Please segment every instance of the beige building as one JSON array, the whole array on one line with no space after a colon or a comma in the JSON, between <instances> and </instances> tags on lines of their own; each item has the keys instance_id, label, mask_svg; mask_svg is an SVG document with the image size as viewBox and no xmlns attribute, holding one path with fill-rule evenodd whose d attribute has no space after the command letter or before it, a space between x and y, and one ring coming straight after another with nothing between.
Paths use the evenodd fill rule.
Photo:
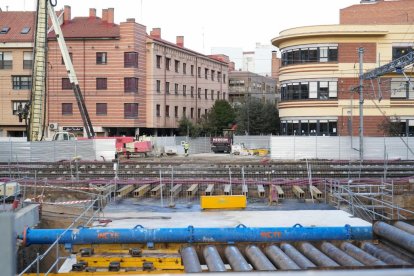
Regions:
<instances>
[{"instance_id":1,"label":"beige building","mask_svg":"<svg viewBox=\"0 0 414 276\"><path fill-rule=\"evenodd\" d=\"M351 24L300 27L286 30L272 40L273 45L280 49L282 56L282 62L279 74L279 79L281 87L281 102L279 106L280 117L282 125L281 130L283 135L358 135L359 117L359 105L357 89L359 80L358 49L364 47L364 71L371 70L392 60L412 50L414 33L408 22L402 20L397 24L393 16L389 24L385 24L387 18L381 17L381 25L375 24L375 13L370 13L371 22L363 21L361 25ZM382 136L388 132L384 130L389 122L395 121L399 123L399 134L414 136L414 93L405 80L403 75L392 73L382 76L379 83L376 79L372 82L365 81L363 87L365 100L363 105L364 123L364 136ZM372 11L377 4L378 11L376 15L381 16L380 10L384 10L389 3L380 1L380 3L355 5L341 11L341 18L348 18L343 13L363 16L365 7ZM402 12L414 5L413 1L392 1L393 10L398 9ZM411 76L411 69L406 73Z\"/></svg>"},{"instance_id":2,"label":"beige building","mask_svg":"<svg viewBox=\"0 0 414 276\"><path fill-rule=\"evenodd\" d=\"M147 114L146 127L155 130L156 134L171 134L178 127L178 123L181 118L186 117L195 122L208 112L216 100L221 99L227 99L228 95L228 61L221 56L207 56L184 47L184 37L178 36L175 44L161 39L161 29L155 27L150 33L147 40Z\"/></svg>"},{"instance_id":3,"label":"beige building","mask_svg":"<svg viewBox=\"0 0 414 276\"><path fill-rule=\"evenodd\" d=\"M17 110L29 102L30 94L32 66L33 36L33 25L35 14L34 12L6 12L0 10L0 137L4 136L11 137L20 137L25 136L26 131L25 122L20 122L17 114Z\"/></svg>"}]
</instances>

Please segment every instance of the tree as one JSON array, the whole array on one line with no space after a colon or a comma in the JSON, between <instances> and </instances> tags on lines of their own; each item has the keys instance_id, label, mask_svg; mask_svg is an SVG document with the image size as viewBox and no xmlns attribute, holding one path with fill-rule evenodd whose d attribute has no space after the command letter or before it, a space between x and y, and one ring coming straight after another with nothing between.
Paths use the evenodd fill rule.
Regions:
<instances>
[{"instance_id":1,"label":"tree","mask_svg":"<svg viewBox=\"0 0 414 276\"><path fill-rule=\"evenodd\" d=\"M210 110L207 117L205 118L205 122L202 122L203 128L208 134L215 135L222 134L223 130L229 128L234 124L236 117L235 111L231 105L225 100L216 100L213 106Z\"/></svg>"},{"instance_id":2,"label":"tree","mask_svg":"<svg viewBox=\"0 0 414 276\"><path fill-rule=\"evenodd\" d=\"M405 133L405 128L404 130L405 125L401 122L400 118L396 117L395 118L394 120L391 120L391 118L387 117L377 126L379 130L383 131L383 133L387 136L401 136L402 133Z\"/></svg>"},{"instance_id":3,"label":"tree","mask_svg":"<svg viewBox=\"0 0 414 276\"><path fill-rule=\"evenodd\" d=\"M248 102L238 106L236 110L237 116L237 120L238 128L237 133L242 134L256 135L267 134L279 134L280 121L278 111L274 104L268 103L264 103L257 99L250 99Z\"/></svg>"}]
</instances>

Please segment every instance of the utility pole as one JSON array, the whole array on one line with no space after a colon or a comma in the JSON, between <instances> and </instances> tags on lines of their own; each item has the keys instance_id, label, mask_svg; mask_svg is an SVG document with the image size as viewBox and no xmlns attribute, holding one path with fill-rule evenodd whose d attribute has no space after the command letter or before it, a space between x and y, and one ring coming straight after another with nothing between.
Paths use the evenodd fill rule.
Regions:
<instances>
[{"instance_id":1,"label":"utility pole","mask_svg":"<svg viewBox=\"0 0 414 276\"><path fill-rule=\"evenodd\" d=\"M363 128L364 130L363 121L363 105L364 101L363 94L363 79L364 81L363 74L363 65L364 47L363 49L362 47L358 49L359 57L359 122L360 120L359 127L359 152L360 160L362 161L364 157L363 134Z\"/></svg>"}]
</instances>

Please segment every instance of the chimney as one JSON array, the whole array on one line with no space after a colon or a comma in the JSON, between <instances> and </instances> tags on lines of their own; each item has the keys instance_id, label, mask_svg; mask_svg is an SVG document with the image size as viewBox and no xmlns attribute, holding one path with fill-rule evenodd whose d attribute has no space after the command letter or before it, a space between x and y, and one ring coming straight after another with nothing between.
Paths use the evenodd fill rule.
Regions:
<instances>
[{"instance_id":1,"label":"chimney","mask_svg":"<svg viewBox=\"0 0 414 276\"><path fill-rule=\"evenodd\" d=\"M102 21L108 21L108 10L106 9L102 9Z\"/></svg>"},{"instance_id":2,"label":"chimney","mask_svg":"<svg viewBox=\"0 0 414 276\"><path fill-rule=\"evenodd\" d=\"M109 8L107 9L108 11L108 20L107 20L109 24L114 24L114 8Z\"/></svg>"},{"instance_id":3,"label":"chimney","mask_svg":"<svg viewBox=\"0 0 414 276\"><path fill-rule=\"evenodd\" d=\"M180 47L184 47L184 36L177 36L176 39L176 45Z\"/></svg>"},{"instance_id":4,"label":"chimney","mask_svg":"<svg viewBox=\"0 0 414 276\"><path fill-rule=\"evenodd\" d=\"M126 22L131 23L135 23L135 18L127 18Z\"/></svg>"},{"instance_id":5,"label":"chimney","mask_svg":"<svg viewBox=\"0 0 414 276\"><path fill-rule=\"evenodd\" d=\"M96 9L94 8L90 8L89 11L89 17L92 18L96 18Z\"/></svg>"},{"instance_id":6,"label":"chimney","mask_svg":"<svg viewBox=\"0 0 414 276\"><path fill-rule=\"evenodd\" d=\"M151 32L150 31L150 36L154 37L155 38L161 39L161 28L153 28Z\"/></svg>"},{"instance_id":7,"label":"chimney","mask_svg":"<svg viewBox=\"0 0 414 276\"><path fill-rule=\"evenodd\" d=\"M70 21L71 19L71 7L67 5L65 5L64 8L64 22Z\"/></svg>"}]
</instances>

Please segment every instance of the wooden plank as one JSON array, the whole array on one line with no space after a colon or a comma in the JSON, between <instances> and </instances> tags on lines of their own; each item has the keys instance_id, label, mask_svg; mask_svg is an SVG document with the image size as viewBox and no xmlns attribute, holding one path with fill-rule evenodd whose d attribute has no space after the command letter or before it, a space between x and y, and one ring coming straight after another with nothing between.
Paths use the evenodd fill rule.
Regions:
<instances>
[{"instance_id":1,"label":"wooden plank","mask_svg":"<svg viewBox=\"0 0 414 276\"><path fill-rule=\"evenodd\" d=\"M198 190L198 184L193 184L189 187L191 188L188 188L186 192L187 192L187 197L191 197L195 196Z\"/></svg>"},{"instance_id":2,"label":"wooden plank","mask_svg":"<svg viewBox=\"0 0 414 276\"><path fill-rule=\"evenodd\" d=\"M275 188L279 199L284 199L284 192L282 188L278 185L275 185Z\"/></svg>"},{"instance_id":3,"label":"wooden plank","mask_svg":"<svg viewBox=\"0 0 414 276\"><path fill-rule=\"evenodd\" d=\"M143 185L133 191L133 196L137 198L140 197L144 196L151 188L151 185L150 184L147 184Z\"/></svg>"},{"instance_id":4,"label":"wooden plank","mask_svg":"<svg viewBox=\"0 0 414 276\"><path fill-rule=\"evenodd\" d=\"M257 185L258 196L262 198L265 197L265 190L263 185Z\"/></svg>"},{"instance_id":5,"label":"wooden plank","mask_svg":"<svg viewBox=\"0 0 414 276\"><path fill-rule=\"evenodd\" d=\"M315 186L311 186L311 188L310 188L312 196L316 199L322 199L322 192L316 187Z\"/></svg>"},{"instance_id":6,"label":"wooden plank","mask_svg":"<svg viewBox=\"0 0 414 276\"><path fill-rule=\"evenodd\" d=\"M304 199L305 198L305 194L303 190L298 186L294 185L292 188L292 190L296 197L300 199Z\"/></svg>"},{"instance_id":7,"label":"wooden plank","mask_svg":"<svg viewBox=\"0 0 414 276\"><path fill-rule=\"evenodd\" d=\"M208 184L208 185L205 191L205 195L208 196L212 196L214 192L214 184Z\"/></svg>"},{"instance_id":8,"label":"wooden plank","mask_svg":"<svg viewBox=\"0 0 414 276\"><path fill-rule=\"evenodd\" d=\"M179 194L182 190L182 184L176 184L178 185L174 185L172 189L169 192L169 196L175 196Z\"/></svg>"},{"instance_id":9,"label":"wooden plank","mask_svg":"<svg viewBox=\"0 0 414 276\"><path fill-rule=\"evenodd\" d=\"M130 193L135 189L134 186L135 185L128 185L124 186L120 189L116 191L116 196L119 197L124 197L128 195Z\"/></svg>"},{"instance_id":10,"label":"wooden plank","mask_svg":"<svg viewBox=\"0 0 414 276\"><path fill-rule=\"evenodd\" d=\"M161 188L162 188L166 185L164 184L160 184L158 185L149 192L151 192L151 196L154 197L159 196L161 192Z\"/></svg>"},{"instance_id":11,"label":"wooden plank","mask_svg":"<svg viewBox=\"0 0 414 276\"><path fill-rule=\"evenodd\" d=\"M232 188L230 184L226 184L224 188L224 195L231 195L231 192Z\"/></svg>"}]
</instances>

